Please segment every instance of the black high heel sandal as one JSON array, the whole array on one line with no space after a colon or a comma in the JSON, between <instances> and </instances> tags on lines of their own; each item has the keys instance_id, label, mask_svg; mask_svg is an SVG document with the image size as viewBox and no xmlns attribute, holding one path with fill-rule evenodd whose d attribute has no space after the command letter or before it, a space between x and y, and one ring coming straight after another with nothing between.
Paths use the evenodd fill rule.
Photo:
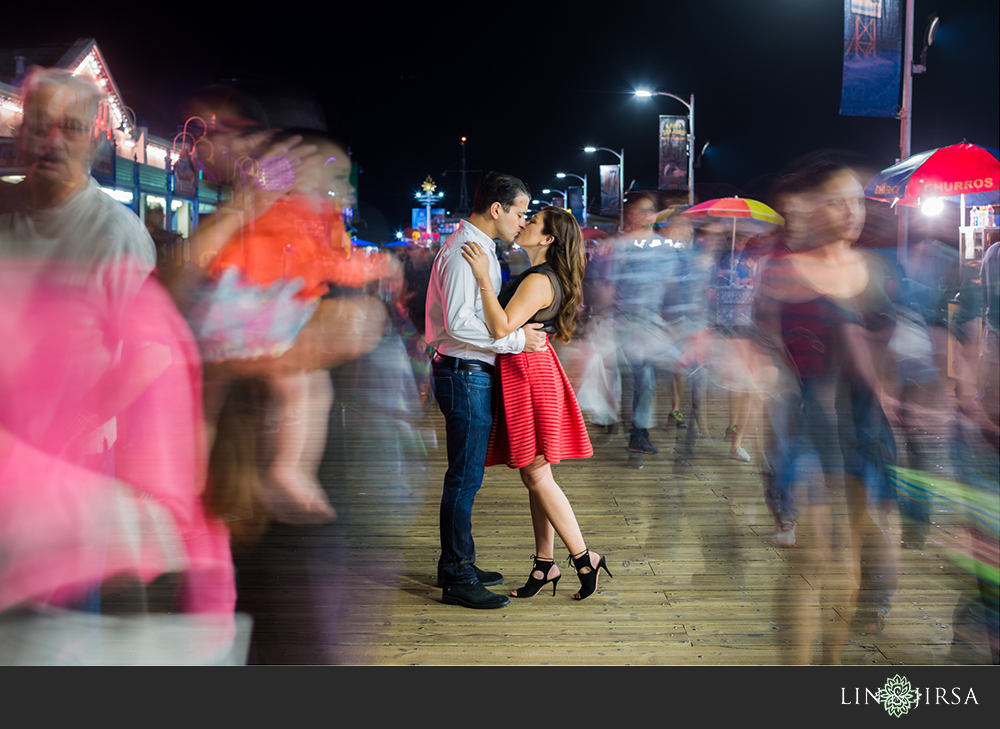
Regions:
<instances>
[{"instance_id":1,"label":"black high heel sandal","mask_svg":"<svg viewBox=\"0 0 1000 729\"><path fill-rule=\"evenodd\" d=\"M551 579L548 579L549 572L555 564L554 560L539 560L536 555L533 555L533 566L527 582L524 586L511 592L512 596L518 598L528 598L533 596L539 592L544 586L550 582L553 584L553 597L555 594L557 584L562 575L560 574ZM534 577L535 570L541 572L545 578L540 580Z\"/></svg>"},{"instance_id":2,"label":"black high heel sandal","mask_svg":"<svg viewBox=\"0 0 1000 729\"><path fill-rule=\"evenodd\" d=\"M579 557L570 555L570 560L575 568L581 583L581 587L579 591L579 597L574 596L575 599L581 600L586 598L593 594L596 590L598 585L598 574L600 569L603 568L609 577L613 577L606 565L606 558L602 555L596 568L591 562L589 549L586 549ZM586 573L580 571L585 568L589 568L591 570Z\"/></svg>"}]
</instances>

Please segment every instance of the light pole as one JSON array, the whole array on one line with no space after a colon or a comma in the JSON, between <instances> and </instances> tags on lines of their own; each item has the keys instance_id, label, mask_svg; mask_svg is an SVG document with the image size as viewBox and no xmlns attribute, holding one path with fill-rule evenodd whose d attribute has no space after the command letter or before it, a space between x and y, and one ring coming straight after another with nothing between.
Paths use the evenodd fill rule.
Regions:
<instances>
[{"instance_id":1,"label":"light pole","mask_svg":"<svg viewBox=\"0 0 1000 729\"><path fill-rule=\"evenodd\" d=\"M676 100L683 104L688 110L688 164L689 204L694 205L694 167L695 111L695 98L693 93L690 95L689 102L675 95L666 92L654 91L640 89L635 92L636 96L640 98L648 98L652 96L665 96Z\"/></svg>"},{"instance_id":2,"label":"light pole","mask_svg":"<svg viewBox=\"0 0 1000 729\"><path fill-rule=\"evenodd\" d=\"M620 153L608 148L588 146L584 148L584 152L591 153L601 150L614 154L619 160L619 232L624 228L624 149L621 149Z\"/></svg>"},{"instance_id":3,"label":"light pole","mask_svg":"<svg viewBox=\"0 0 1000 729\"><path fill-rule=\"evenodd\" d=\"M902 79L902 102L899 114L900 122L900 161L911 156L912 92L912 75L926 72L926 56L928 47L933 44L940 20L936 14L931 14L928 25L925 32L920 64L913 64L913 6L914 0L907 0L905 10L905 22ZM897 256L904 265L908 257L908 209L904 206L896 206L899 217L897 240ZM965 225L963 208L961 225Z\"/></svg>"},{"instance_id":4,"label":"light pole","mask_svg":"<svg viewBox=\"0 0 1000 729\"><path fill-rule=\"evenodd\" d=\"M568 177L573 177L582 181L583 183L583 204L582 223L585 228L588 222L587 205L588 198L587 195L587 178L586 174L582 177L576 174L559 172L555 174L557 178L562 179Z\"/></svg>"},{"instance_id":5,"label":"light pole","mask_svg":"<svg viewBox=\"0 0 1000 729\"><path fill-rule=\"evenodd\" d=\"M558 193L563 196L564 207L568 209L569 207L568 195L567 191L546 188L542 190L542 194Z\"/></svg>"}]
</instances>

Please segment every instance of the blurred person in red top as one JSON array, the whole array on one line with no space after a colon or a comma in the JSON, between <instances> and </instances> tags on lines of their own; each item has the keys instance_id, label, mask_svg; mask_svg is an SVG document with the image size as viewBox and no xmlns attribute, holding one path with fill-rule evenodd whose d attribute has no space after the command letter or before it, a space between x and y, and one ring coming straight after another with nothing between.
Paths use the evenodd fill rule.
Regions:
<instances>
[{"instance_id":1,"label":"blurred person in red top","mask_svg":"<svg viewBox=\"0 0 1000 729\"><path fill-rule=\"evenodd\" d=\"M823 151L803 162L785 190L802 208L807 234L787 236L788 253L773 256L763 272L757 316L762 330L767 333L797 385L768 411L775 442L785 452L782 459L775 450L774 477L768 489L768 502L778 523L774 541L785 546L805 541L801 569L815 575L836 605L855 605L854 627L866 633L882 633L896 589L898 540L892 537L890 521L897 502L887 474L896 457L895 439L883 409L882 375L887 344L895 325L895 308L891 299L892 269L880 254L857 247L866 219L863 189L856 172L838 156ZM790 618L796 632L792 661L811 662L815 639L823 631L823 662L838 662L850 623L838 620L823 625L819 603L795 594L789 604L794 609ZM847 523L852 549L851 572L858 589L847 592L831 574L833 513L829 497L830 484L839 482L842 476L847 506Z\"/></svg>"}]
</instances>

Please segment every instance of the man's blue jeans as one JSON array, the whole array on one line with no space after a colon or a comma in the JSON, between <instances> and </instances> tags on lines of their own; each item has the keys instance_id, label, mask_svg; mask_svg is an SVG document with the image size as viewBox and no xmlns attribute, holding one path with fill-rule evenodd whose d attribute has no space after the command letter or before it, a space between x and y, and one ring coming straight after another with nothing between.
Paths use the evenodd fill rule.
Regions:
<instances>
[{"instance_id":1,"label":"man's blue jeans","mask_svg":"<svg viewBox=\"0 0 1000 729\"><path fill-rule=\"evenodd\" d=\"M433 393L445 418L448 460L440 509L441 554L438 566L438 579L443 584L467 584L475 581L476 577L471 565L475 562L475 548L471 530L471 513L475 497L482 484L490 432L493 420L493 373L459 370L434 364L432 375Z\"/></svg>"}]
</instances>

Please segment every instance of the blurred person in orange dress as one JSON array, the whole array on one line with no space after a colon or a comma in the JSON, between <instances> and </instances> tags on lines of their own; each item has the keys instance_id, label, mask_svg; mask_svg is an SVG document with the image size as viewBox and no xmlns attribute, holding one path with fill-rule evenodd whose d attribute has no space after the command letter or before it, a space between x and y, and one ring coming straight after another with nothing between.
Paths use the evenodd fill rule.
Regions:
<instances>
[{"instance_id":1,"label":"blurred person in orange dress","mask_svg":"<svg viewBox=\"0 0 1000 729\"><path fill-rule=\"evenodd\" d=\"M229 269L236 269L243 280L263 288L280 283L298 282L295 298L318 307L320 299L331 293L331 287L356 291L390 273L390 259L352 251L341 210L354 204L354 190L349 181L351 162L343 147L319 132L286 130L273 137L271 143L294 137L317 149L296 168L290 189L254 221L252 229L230 239L212 261L209 272L219 278ZM282 366L265 379L274 399L275 453L267 472L270 487L261 491L270 515L278 520L293 523L320 523L337 517L315 477L325 443L327 418L334 398L329 374L320 364L325 343L322 331L310 329L298 336L295 346L280 358Z\"/></svg>"},{"instance_id":2,"label":"blurred person in orange dress","mask_svg":"<svg viewBox=\"0 0 1000 729\"><path fill-rule=\"evenodd\" d=\"M336 514L316 484L315 468L321 455L332 394L325 369L352 360L373 349L381 339L385 308L375 297L362 295L362 287L390 268L382 259L352 254L341 211L355 205L355 191L350 183L351 160L343 146L323 132L323 114L312 100L294 91L251 83L220 84L203 90L186 102L185 112L206 125L203 141L194 143L196 161L206 178L233 186L233 201L203 219L191 243L194 255L203 270L172 287L198 338L206 361L206 419L212 451L212 477L234 510L232 529L250 540L265 527L268 517L303 524L330 521ZM306 124L299 132L274 130L273 125L284 120ZM342 291L359 295L332 295L328 282L336 282ZM262 430L271 431L271 444L257 443Z\"/></svg>"}]
</instances>

